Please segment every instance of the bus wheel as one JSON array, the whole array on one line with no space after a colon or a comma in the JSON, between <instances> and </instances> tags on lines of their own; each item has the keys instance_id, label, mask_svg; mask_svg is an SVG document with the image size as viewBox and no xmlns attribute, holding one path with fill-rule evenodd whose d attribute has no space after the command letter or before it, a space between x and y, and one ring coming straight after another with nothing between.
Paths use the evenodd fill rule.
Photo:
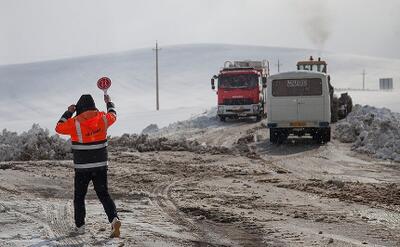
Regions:
<instances>
[{"instance_id":1,"label":"bus wheel","mask_svg":"<svg viewBox=\"0 0 400 247\"><path fill-rule=\"evenodd\" d=\"M331 129L330 127L325 129L324 129L322 137L322 141L325 143L330 142L331 140Z\"/></svg>"},{"instance_id":2,"label":"bus wheel","mask_svg":"<svg viewBox=\"0 0 400 247\"><path fill-rule=\"evenodd\" d=\"M270 129L269 132L270 130L270 142L274 144L278 143L279 136L279 132L278 131L274 129Z\"/></svg>"},{"instance_id":3,"label":"bus wheel","mask_svg":"<svg viewBox=\"0 0 400 247\"><path fill-rule=\"evenodd\" d=\"M274 144L281 144L287 140L288 136L287 132L286 131L274 128L271 128L270 131L270 142Z\"/></svg>"}]
</instances>

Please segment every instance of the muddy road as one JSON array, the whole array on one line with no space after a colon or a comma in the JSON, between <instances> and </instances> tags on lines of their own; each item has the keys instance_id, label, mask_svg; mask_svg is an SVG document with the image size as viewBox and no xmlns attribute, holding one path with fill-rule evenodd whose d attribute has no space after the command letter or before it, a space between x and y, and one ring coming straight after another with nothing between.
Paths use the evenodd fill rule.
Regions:
<instances>
[{"instance_id":1,"label":"muddy road","mask_svg":"<svg viewBox=\"0 0 400 247\"><path fill-rule=\"evenodd\" d=\"M334 141L325 145L318 145L307 139L294 139L278 146L270 145L266 129L259 123L245 123L237 122L221 127L174 134L199 141L203 145L225 146L230 152L214 154L188 151L139 152L129 148L115 149L110 152L109 186L123 222L121 239L107 239L109 226L91 185L87 199L87 233L79 237L68 236L73 224L72 216L73 178L72 161L0 162L0 246L400 246L400 219L399 164L380 161L352 152L350 146Z\"/></svg>"}]
</instances>

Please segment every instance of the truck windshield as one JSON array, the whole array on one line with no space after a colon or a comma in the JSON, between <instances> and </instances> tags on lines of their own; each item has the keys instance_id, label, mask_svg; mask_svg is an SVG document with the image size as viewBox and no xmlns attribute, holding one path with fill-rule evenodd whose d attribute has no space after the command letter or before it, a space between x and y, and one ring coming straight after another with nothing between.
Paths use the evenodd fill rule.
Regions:
<instances>
[{"instance_id":1,"label":"truck windshield","mask_svg":"<svg viewBox=\"0 0 400 247\"><path fill-rule=\"evenodd\" d=\"M219 78L219 88L253 88L258 86L258 76L254 74L240 74L236 75L221 75Z\"/></svg>"},{"instance_id":2,"label":"truck windshield","mask_svg":"<svg viewBox=\"0 0 400 247\"><path fill-rule=\"evenodd\" d=\"M297 96L318 96L322 95L322 80L319 78L314 78L312 79L290 79L276 80L272 81L272 94L274 97Z\"/></svg>"}]
</instances>

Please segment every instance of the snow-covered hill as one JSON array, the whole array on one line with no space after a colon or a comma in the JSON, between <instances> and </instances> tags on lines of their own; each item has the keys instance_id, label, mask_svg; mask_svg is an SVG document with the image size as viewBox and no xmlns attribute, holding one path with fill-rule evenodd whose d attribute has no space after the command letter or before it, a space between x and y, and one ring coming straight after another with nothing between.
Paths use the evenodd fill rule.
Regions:
<instances>
[{"instance_id":1,"label":"snow-covered hill","mask_svg":"<svg viewBox=\"0 0 400 247\"><path fill-rule=\"evenodd\" d=\"M282 70L294 70L296 62L311 55L318 56L318 52L310 50L270 47L203 44L205 45L184 45L163 47L160 54L160 90L161 112L155 112L154 54L151 48L119 53L18 65L0 66L0 129L6 128L11 130L20 131L29 129L34 122L53 131L54 125L67 106L76 102L82 93L92 93L99 107L103 109L102 94L96 87L96 80L103 75L109 76L113 81L113 86L109 92L118 107L119 123L112 129L111 135L126 133L139 132L150 123L156 123L161 127L177 120L183 120L201 112L215 105L216 96L210 89L210 77L217 73L224 61L239 59L266 59L271 61L271 72L276 73L276 65L278 58L283 65ZM400 77L400 60L366 57L344 54L324 53L322 58L327 59L334 86L340 88L360 88L362 82L361 72L365 68L367 72L367 88L377 88L379 77ZM356 92L354 102L382 107L388 107L400 113L400 101L398 91L386 93L382 92ZM395 87L400 85L395 83Z\"/></svg>"}]
</instances>

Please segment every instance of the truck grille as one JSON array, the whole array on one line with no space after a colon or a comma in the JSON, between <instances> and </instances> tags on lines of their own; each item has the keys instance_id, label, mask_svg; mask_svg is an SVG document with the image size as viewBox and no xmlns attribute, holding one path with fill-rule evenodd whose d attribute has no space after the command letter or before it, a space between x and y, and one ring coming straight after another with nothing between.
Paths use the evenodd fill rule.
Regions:
<instances>
[{"instance_id":1,"label":"truck grille","mask_svg":"<svg viewBox=\"0 0 400 247\"><path fill-rule=\"evenodd\" d=\"M226 105L249 105L253 104L253 100L248 98L240 98L238 99L224 99L224 100L223 104Z\"/></svg>"}]
</instances>

